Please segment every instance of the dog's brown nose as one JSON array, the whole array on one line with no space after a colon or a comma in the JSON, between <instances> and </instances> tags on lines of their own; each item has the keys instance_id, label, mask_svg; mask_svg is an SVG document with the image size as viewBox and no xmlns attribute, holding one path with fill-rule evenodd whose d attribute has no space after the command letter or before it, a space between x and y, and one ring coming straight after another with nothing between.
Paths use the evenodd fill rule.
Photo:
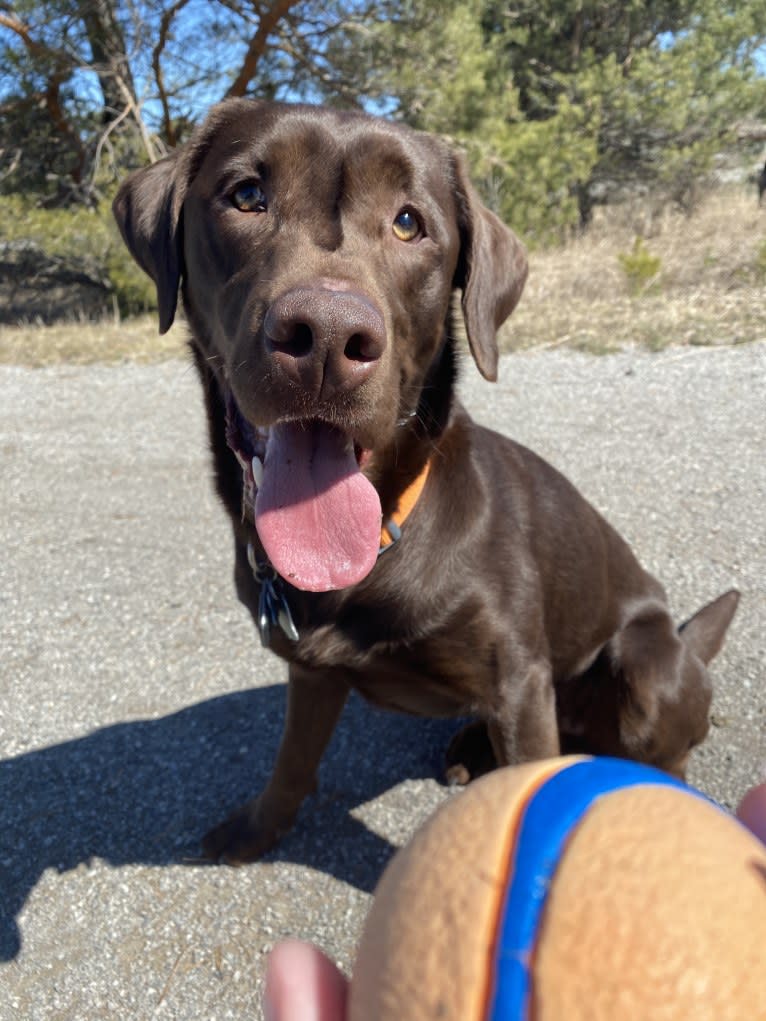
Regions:
<instances>
[{"instance_id":1,"label":"dog's brown nose","mask_svg":"<svg viewBox=\"0 0 766 1021\"><path fill-rule=\"evenodd\" d=\"M277 298L268 309L264 322L265 342L271 357L289 379L317 397L324 399L354 388L369 378L385 350L386 342L385 324L381 312L367 296L350 290L321 285L313 287L296 287Z\"/></svg>"}]
</instances>

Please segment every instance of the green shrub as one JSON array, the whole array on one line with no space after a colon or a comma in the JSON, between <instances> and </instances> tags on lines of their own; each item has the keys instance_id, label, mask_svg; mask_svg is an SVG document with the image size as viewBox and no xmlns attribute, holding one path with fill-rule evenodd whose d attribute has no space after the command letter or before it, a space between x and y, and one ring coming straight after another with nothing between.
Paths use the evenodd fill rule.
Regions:
<instances>
[{"instance_id":1,"label":"green shrub","mask_svg":"<svg viewBox=\"0 0 766 1021\"><path fill-rule=\"evenodd\" d=\"M106 285L115 297L121 315L135 315L157 307L153 284L132 260L120 237L107 203L94 210L82 206L63 209L47 209L38 207L30 200L18 194L0 196L0 242L32 242L41 248L45 254L84 271L92 278Z\"/></svg>"},{"instance_id":2,"label":"green shrub","mask_svg":"<svg viewBox=\"0 0 766 1021\"><path fill-rule=\"evenodd\" d=\"M660 271L661 265L661 258L651 254L646 247L642 238L636 236L631 252L618 252L618 260L625 276L630 293L635 296L646 293L651 289L656 291L656 279Z\"/></svg>"},{"instance_id":3,"label":"green shrub","mask_svg":"<svg viewBox=\"0 0 766 1021\"><path fill-rule=\"evenodd\" d=\"M766 280L766 239L760 243L760 244L757 250L755 261L755 271L759 280L763 281Z\"/></svg>"}]
</instances>

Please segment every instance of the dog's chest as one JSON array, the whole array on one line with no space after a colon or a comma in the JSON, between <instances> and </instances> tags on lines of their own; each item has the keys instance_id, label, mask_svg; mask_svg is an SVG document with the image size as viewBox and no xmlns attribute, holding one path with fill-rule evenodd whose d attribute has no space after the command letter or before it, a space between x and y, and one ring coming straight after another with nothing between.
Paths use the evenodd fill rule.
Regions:
<instances>
[{"instance_id":1,"label":"dog's chest","mask_svg":"<svg viewBox=\"0 0 766 1021\"><path fill-rule=\"evenodd\" d=\"M321 673L329 672L342 676L369 701L383 708L430 716L451 716L475 710L484 702L486 693L493 687L492 655L478 655L467 634L461 630L450 629L420 636L414 627L400 634L372 635L358 628L344 628L340 622L304 631L297 643L279 642L274 650L284 658Z\"/></svg>"}]
</instances>

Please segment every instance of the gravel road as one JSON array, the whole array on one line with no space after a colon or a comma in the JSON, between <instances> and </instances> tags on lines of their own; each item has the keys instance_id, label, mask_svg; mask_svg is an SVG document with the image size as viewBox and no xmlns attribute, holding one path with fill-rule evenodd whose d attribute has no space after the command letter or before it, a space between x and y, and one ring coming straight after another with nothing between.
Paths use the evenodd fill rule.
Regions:
<instances>
[{"instance_id":1,"label":"gravel road","mask_svg":"<svg viewBox=\"0 0 766 1021\"><path fill-rule=\"evenodd\" d=\"M390 716L352 700L323 765L320 791L303 813L297 828L266 861L236 870L199 861L199 835L264 782L278 741L283 705L284 667L262 650L232 588L229 528L212 492L200 392L191 366L179 361L154 366L0 368L0 656L0 1020L257 1019L265 952L288 934L317 941L348 970L375 880L389 856L448 793L435 779L451 726ZM742 590L742 605L714 671L717 685L711 736L694 758L692 780L729 807L764 770L766 740L766 344L729 349L671 349L659 354L631 352L600 358L564 351L541 351L505 357L499 385L490 386L466 363L462 393L478 418L528 444L561 468L631 542L645 565L664 581L679 620L731 585Z\"/></svg>"}]
</instances>

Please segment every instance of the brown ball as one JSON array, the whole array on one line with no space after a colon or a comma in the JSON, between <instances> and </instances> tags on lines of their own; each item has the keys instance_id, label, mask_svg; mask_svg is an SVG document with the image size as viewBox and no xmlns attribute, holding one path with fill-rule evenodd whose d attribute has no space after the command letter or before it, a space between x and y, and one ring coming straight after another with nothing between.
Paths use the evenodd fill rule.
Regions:
<instances>
[{"instance_id":1,"label":"brown ball","mask_svg":"<svg viewBox=\"0 0 766 1021\"><path fill-rule=\"evenodd\" d=\"M350 993L350 1021L514 1021L533 1016L536 1021L682 1021L766 1019L766 850L740 823L696 792L652 769L610 759L566 758L497 771L476 782L442 806L393 859L380 881L358 952Z\"/></svg>"}]
</instances>

